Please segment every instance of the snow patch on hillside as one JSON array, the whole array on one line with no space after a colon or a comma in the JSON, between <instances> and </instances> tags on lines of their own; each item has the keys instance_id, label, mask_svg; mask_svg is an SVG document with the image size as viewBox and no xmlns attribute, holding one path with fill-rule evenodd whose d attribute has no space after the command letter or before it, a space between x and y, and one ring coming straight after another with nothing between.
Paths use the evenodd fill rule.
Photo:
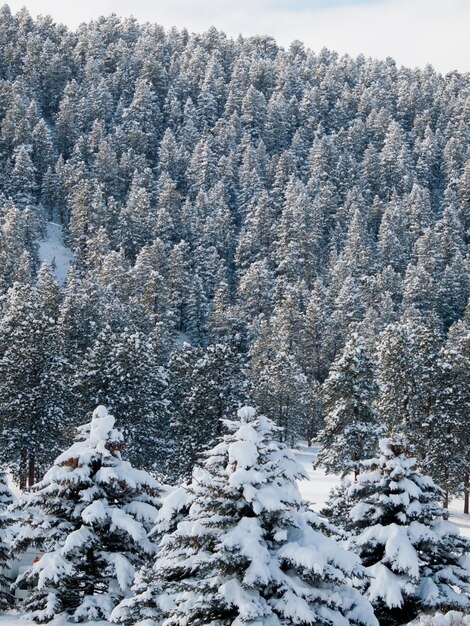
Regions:
<instances>
[{"instance_id":1,"label":"snow patch on hillside","mask_svg":"<svg viewBox=\"0 0 470 626\"><path fill-rule=\"evenodd\" d=\"M46 235L45 239L38 241L39 253L40 262L47 260L54 269L54 274L57 281L62 285L64 284L69 267L73 257L72 252L69 248L64 245L63 238L63 233L62 226L49 221L46 225Z\"/></svg>"},{"instance_id":2,"label":"snow patch on hillside","mask_svg":"<svg viewBox=\"0 0 470 626\"><path fill-rule=\"evenodd\" d=\"M182 348L187 345L191 345L191 340L189 336L185 333L181 332L176 337L175 341L176 345L178 348Z\"/></svg>"}]
</instances>

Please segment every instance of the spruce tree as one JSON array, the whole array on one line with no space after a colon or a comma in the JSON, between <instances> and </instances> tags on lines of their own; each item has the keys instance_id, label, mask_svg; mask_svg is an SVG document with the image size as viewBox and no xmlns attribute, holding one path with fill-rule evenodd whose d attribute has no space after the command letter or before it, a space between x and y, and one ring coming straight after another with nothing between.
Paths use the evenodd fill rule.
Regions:
<instances>
[{"instance_id":1,"label":"spruce tree","mask_svg":"<svg viewBox=\"0 0 470 626\"><path fill-rule=\"evenodd\" d=\"M443 494L431 478L418 472L415 459L409 455L409 446L403 436L396 435L388 439L380 439L380 456L364 461L356 482L346 482L334 495L328 506L334 522L340 523L352 535L348 546L358 554L371 577L366 593L382 626L398 626L415 618L419 612L433 609L448 610L453 609L466 611L470 606L470 570L467 556L469 545L468 539L459 536L458 528L444 519L447 512L438 504Z\"/></svg>"},{"instance_id":2,"label":"spruce tree","mask_svg":"<svg viewBox=\"0 0 470 626\"><path fill-rule=\"evenodd\" d=\"M31 486L50 461L51 457L60 449L60 440L64 423L61 404L63 384L60 379L60 356L54 351L56 320L58 314L56 297L59 289L45 265L40 272L37 288L27 284L16 283L8 292L4 302L4 314L0 321L0 334L2 338L0 345L0 432L0 449L5 460L23 488L27 483Z\"/></svg>"},{"instance_id":3,"label":"spruce tree","mask_svg":"<svg viewBox=\"0 0 470 626\"><path fill-rule=\"evenodd\" d=\"M100 403L105 404L112 411L121 416L121 424L127 440L127 450L131 462L139 462L140 466L150 471L157 468L161 470L163 463L163 438L167 435L165 418L166 412L160 397L166 386L165 373L160 363L155 344L156 336L126 328L114 330L108 323L98 335L93 344L86 352L74 375L74 392L79 408L84 412L91 412L93 407Z\"/></svg>"},{"instance_id":4,"label":"spruce tree","mask_svg":"<svg viewBox=\"0 0 470 626\"><path fill-rule=\"evenodd\" d=\"M435 315L422 316L413 308L404 313L397 323L389 325L380 335L377 349L378 359L378 381L380 388L378 407L381 418L390 431L399 428L414 444L420 462L425 461L429 438L433 436L432 423L439 391L439 380L438 359L442 338L438 322Z\"/></svg>"},{"instance_id":5,"label":"spruce tree","mask_svg":"<svg viewBox=\"0 0 470 626\"><path fill-rule=\"evenodd\" d=\"M144 471L135 468L121 457L124 445L123 434L114 428L115 419L102 405L94 411L91 423L78 428L77 441L66 451L59 455L43 479L31 488L14 507L21 513L21 528L13 544L13 555L18 556L31 545L43 553L39 561L19 576L16 585L26 580L32 588L24 606L27 613L39 622L46 622L63 613L78 621L89 619L106 619L116 604L128 593L137 567L154 552L155 546L147 536L155 521L163 488L157 481Z\"/></svg>"},{"instance_id":6,"label":"spruce tree","mask_svg":"<svg viewBox=\"0 0 470 626\"><path fill-rule=\"evenodd\" d=\"M446 342L439 355L438 366L439 375L436 407L430 419L430 430L432 434L426 447L425 465L433 479L443 488L445 497L444 504L446 507L451 495L463 495L464 501L463 513L468 514L470 510L470 434L468 426L468 418L470 403L470 321L466 318L451 325Z\"/></svg>"},{"instance_id":7,"label":"spruce tree","mask_svg":"<svg viewBox=\"0 0 470 626\"><path fill-rule=\"evenodd\" d=\"M321 448L316 463L323 465L327 472L344 475L350 472L357 474L360 461L371 456L374 452L379 438L383 433L374 404L378 393L378 388L375 379L375 365L368 352L363 337L356 331L331 367L328 377L322 386L322 393L324 416L324 425L317 438Z\"/></svg>"},{"instance_id":8,"label":"spruce tree","mask_svg":"<svg viewBox=\"0 0 470 626\"><path fill-rule=\"evenodd\" d=\"M200 462L202 453L213 445L221 433L223 424L221 420L228 418L246 399L248 392L248 382L245 370L244 359L227 344L214 344L204 348L194 348L186 344L173 352L168 363L168 385L163 398L167 401L170 418L170 435L175 447L170 456L168 470L174 481L190 480L194 466Z\"/></svg>"},{"instance_id":9,"label":"spruce tree","mask_svg":"<svg viewBox=\"0 0 470 626\"><path fill-rule=\"evenodd\" d=\"M16 204L22 208L34 203L36 186L36 171L30 156L30 146L23 145L18 148L15 154L15 161L11 176L10 187L11 185L11 192Z\"/></svg>"},{"instance_id":10,"label":"spruce tree","mask_svg":"<svg viewBox=\"0 0 470 626\"><path fill-rule=\"evenodd\" d=\"M284 445L274 442L278 429L268 418L256 416L254 408L244 407L238 411L238 420L225 422L227 432L207 455L204 464L188 488L191 500L189 510L172 533L162 536L153 570L154 580L150 583L149 594L158 587L153 614L144 607L141 615L155 619L159 612L167 625L205 624L209 626L243 624L292 625L377 624L369 605L347 581L362 574L354 555L343 551L337 543L322 533L320 520L301 498L296 481L305 477L304 471Z\"/></svg>"},{"instance_id":11,"label":"spruce tree","mask_svg":"<svg viewBox=\"0 0 470 626\"><path fill-rule=\"evenodd\" d=\"M128 626L148 619L152 623L163 619L163 613L160 603L162 596L162 584L155 574L155 560L146 563L136 574L132 588L132 595L122 600L110 615L110 621L121 625ZM176 531L178 525L188 514L192 501L192 494L186 485L182 485L168 492L162 499L156 522L149 534L150 539L157 544L167 535Z\"/></svg>"}]
</instances>

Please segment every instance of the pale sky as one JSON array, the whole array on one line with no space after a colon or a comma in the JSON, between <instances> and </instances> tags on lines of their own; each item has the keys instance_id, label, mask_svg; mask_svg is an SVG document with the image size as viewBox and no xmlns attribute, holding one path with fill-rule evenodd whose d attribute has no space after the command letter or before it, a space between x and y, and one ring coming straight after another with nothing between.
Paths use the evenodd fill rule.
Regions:
<instances>
[{"instance_id":1,"label":"pale sky","mask_svg":"<svg viewBox=\"0 0 470 626\"><path fill-rule=\"evenodd\" d=\"M463 72L470 71L470 0L131 0L12 0L8 3L14 12L25 5L32 15L49 14L57 21L74 28L81 22L112 13L122 16L132 15L140 21L157 22L165 27L186 27L189 31L202 32L212 25L233 36L259 34L273 35L281 45L287 46L292 40L299 39L316 52L324 47L354 56L361 53L381 59L391 55L400 65L424 67L429 62L439 71L444 73L455 69Z\"/></svg>"}]
</instances>

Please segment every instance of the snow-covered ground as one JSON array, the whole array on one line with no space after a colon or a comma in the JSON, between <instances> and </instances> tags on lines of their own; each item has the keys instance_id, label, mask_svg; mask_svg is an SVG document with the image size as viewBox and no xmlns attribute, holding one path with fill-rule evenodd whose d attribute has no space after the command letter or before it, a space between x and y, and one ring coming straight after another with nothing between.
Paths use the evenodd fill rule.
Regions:
<instances>
[{"instance_id":1,"label":"snow-covered ground","mask_svg":"<svg viewBox=\"0 0 470 626\"><path fill-rule=\"evenodd\" d=\"M313 503L315 511L321 510L328 497L329 491L341 481L337 475L327 475L322 469L313 469L313 462L315 459L318 451L318 447L309 447L301 444L295 452L297 459L304 467L309 477L309 480L301 481L299 485L303 497ZM455 500L451 502L449 509L450 513L450 520L458 526L462 535L470 537L470 515L463 515L463 500Z\"/></svg>"},{"instance_id":2,"label":"snow-covered ground","mask_svg":"<svg viewBox=\"0 0 470 626\"><path fill-rule=\"evenodd\" d=\"M54 273L57 281L62 285L65 281L66 276L72 259L72 253L70 249L63 244L63 234L62 227L58 224L49 221L46 225L46 238L42 240L38 241L40 262L47 260L54 268Z\"/></svg>"},{"instance_id":3,"label":"snow-covered ground","mask_svg":"<svg viewBox=\"0 0 470 626\"><path fill-rule=\"evenodd\" d=\"M313 463L316 458L318 451L318 447L308 447L305 445L300 445L295 451L296 458L301 463L309 477L309 479L299 483L300 490L303 497L312 503L313 507L316 511L320 511L327 500L330 490L340 482L339 476L333 475L327 475L323 469L313 469Z\"/></svg>"},{"instance_id":4,"label":"snow-covered ground","mask_svg":"<svg viewBox=\"0 0 470 626\"><path fill-rule=\"evenodd\" d=\"M462 513L463 506L463 502L459 500L454 500L451 504L449 508L450 514L450 520L454 523L459 526L462 535L465 536L470 537L470 515Z\"/></svg>"},{"instance_id":5,"label":"snow-covered ground","mask_svg":"<svg viewBox=\"0 0 470 626\"><path fill-rule=\"evenodd\" d=\"M5 615L7 614L0 614L0 622L1 626L24 626L29 625L34 626L35 622L24 617L18 614L14 615L14 614ZM64 617L60 617L55 619L48 623L48 626L70 626L71 622L67 621ZM105 621L95 621L89 623L94 626L109 626L109 622ZM82 625L85 626L86 622Z\"/></svg>"}]
</instances>

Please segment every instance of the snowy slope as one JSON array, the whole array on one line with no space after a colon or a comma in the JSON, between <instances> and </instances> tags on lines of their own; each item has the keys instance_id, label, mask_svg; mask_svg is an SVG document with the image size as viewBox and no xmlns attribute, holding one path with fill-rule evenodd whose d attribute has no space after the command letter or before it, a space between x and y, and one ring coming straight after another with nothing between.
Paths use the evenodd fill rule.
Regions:
<instances>
[{"instance_id":1,"label":"snowy slope","mask_svg":"<svg viewBox=\"0 0 470 626\"><path fill-rule=\"evenodd\" d=\"M326 475L324 471L319 469L313 470L313 463L318 452L318 447L308 447L304 445L300 445L295 451L297 459L304 467L310 479L300 482L299 486L303 497L313 503L315 511L321 510L328 497L329 491L340 482L339 477L334 475ZM449 509L451 514L450 520L459 527L462 535L470 537L470 515L465 515L462 513L463 507L463 500L455 500L451 502Z\"/></svg>"},{"instance_id":2,"label":"snowy slope","mask_svg":"<svg viewBox=\"0 0 470 626\"><path fill-rule=\"evenodd\" d=\"M46 260L55 267L54 272L57 281L62 285L65 281L68 270L73 257L71 250L64 245L63 240L63 234L62 227L58 224L49 221L46 226L46 239L38 241L40 262Z\"/></svg>"}]
</instances>

